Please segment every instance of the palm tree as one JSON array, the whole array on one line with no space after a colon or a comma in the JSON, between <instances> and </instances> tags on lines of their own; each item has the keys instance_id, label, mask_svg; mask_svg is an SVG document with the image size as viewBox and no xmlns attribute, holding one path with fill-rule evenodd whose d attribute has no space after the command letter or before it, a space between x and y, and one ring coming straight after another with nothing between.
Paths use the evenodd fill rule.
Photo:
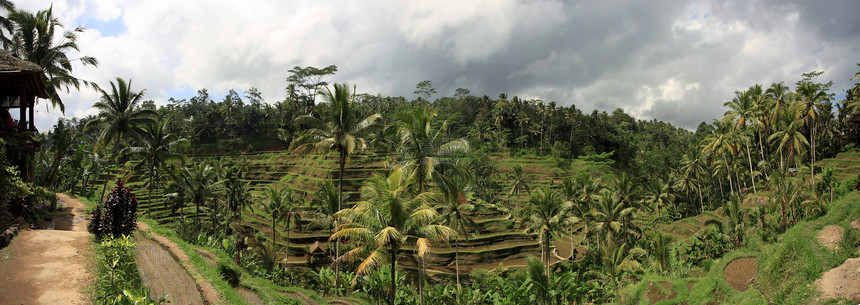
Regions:
<instances>
[{"instance_id":1,"label":"palm tree","mask_svg":"<svg viewBox=\"0 0 860 305\"><path fill-rule=\"evenodd\" d=\"M85 130L97 126L101 127L96 143L96 148L102 150L113 141L115 150L119 151L122 140L128 137L138 138L142 131L141 127L154 122L153 117L156 113L152 110L142 109L139 105L146 90L135 92L131 90L131 80L127 82L121 78L116 78L116 84L110 81L111 89L109 93L100 88L101 99L92 106L100 111L96 118L87 122Z\"/></svg>"},{"instance_id":2,"label":"palm tree","mask_svg":"<svg viewBox=\"0 0 860 305\"><path fill-rule=\"evenodd\" d=\"M724 165L726 169L726 175L729 182L730 192L734 194L733 182L731 177L730 166L728 155L734 155L737 151L736 147L733 142L729 131L725 130L722 130L715 134L707 136L702 142L703 146L702 153L709 152L716 156L722 156Z\"/></svg>"},{"instance_id":3,"label":"palm tree","mask_svg":"<svg viewBox=\"0 0 860 305\"><path fill-rule=\"evenodd\" d=\"M301 213L300 209L303 204L294 191L288 191L286 201L284 204L284 208L282 216L285 222L284 230L286 231L285 254L284 266L288 265L289 250L290 244L290 235L293 228L293 224L301 225Z\"/></svg>"},{"instance_id":4,"label":"palm tree","mask_svg":"<svg viewBox=\"0 0 860 305\"><path fill-rule=\"evenodd\" d=\"M637 228L632 225L632 220L636 211L635 207L628 206L627 203L620 199L616 193L608 189L603 189L597 197L597 203L593 206L594 208L590 215L594 222L594 230L603 237L602 240L610 240L611 238L620 236L625 238L629 235L638 235Z\"/></svg>"},{"instance_id":5,"label":"palm tree","mask_svg":"<svg viewBox=\"0 0 860 305\"><path fill-rule=\"evenodd\" d=\"M571 222L567 214L572 205L571 201L564 201L562 197L555 191L548 188L544 188L535 192L532 196L530 201L530 205L524 209L523 214L524 224L527 228L526 232L533 232L537 233L542 255L541 259L546 267L546 272L548 278L550 275L549 268L550 246L554 235Z\"/></svg>"},{"instance_id":6,"label":"palm tree","mask_svg":"<svg viewBox=\"0 0 860 305\"><path fill-rule=\"evenodd\" d=\"M511 182L511 188L508 194L508 198L514 195L518 196L524 191L531 195L531 190L524 174L522 165L518 165L513 168L513 173L508 175Z\"/></svg>"},{"instance_id":7,"label":"palm tree","mask_svg":"<svg viewBox=\"0 0 860 305\"><path fill-rule=\"evenodd\" d=\"M331 180L326 180L321 182L317 194L317 198L310 203L314 206L313 218L308 225L308 229L328 229L332 234L335 230L335 226L336 222L335 215L337 211L338 199L339 198L337 189Z\"/></svg>"},{"instance_id":8,"label":"palm tree","mask_svg":"<svg viewBox=\"0 0 860 305\"><path fill-rule=\"evenodd\" d=\"M640 269L641 267L640 263L636 260L636 257L646 256L647 253L642 249L637 247L627 251L626 247L626 243L616 247L614 242L607 242L605 246L600 251L605 274L601 274L614 282L617 282L619 276L624 269Z\"/></svg>"},{"instance_id":9,"label":"palm tree","mask_svg":"<svg viewBox=\"0 0 860 305\"><path fill-rule=\"evenodd\" d=\"M460 289L459 246L459 236L464 235L468 241L468 231L477 232L479 228L478 224L472 219L470 212L474 211L475 205L471 204L468 198L471 194L471 187L467 186L468 177L453 175L450 177L443 177L440 187L443 197L440 214L440 223L447 226L460 233L454 237L455 249L455 260L456 278L458 290Z\"/></svg>"},{"instance_id":10,"label":"palm tree","mask_svg":"<svg viewBox=\"0 0 860 305\"><path fill-rule=\"evenodd\" d=\"M800 107L800 114L804 119L804 123L809 129L809 138L811 161L810 159L811 180L814 185L814 178L815 174L814 170L815 164L816 137L817 115L816 108L820 107L822 103L828 100L829 96L826 91L827 87L808 81L801 82L796 90L799 97L798 104Z\"/></svg>"},{"instance_id":11,"label":"palm tree","mask_svg":"<svg viewBox=\"0 0 860 305\"><path fill-rule=\"evenodd\" d=\"M403 155L404 161L401 166L410 169L415 177L417 186L419 192L424 192L426 181L435 178L443 169L443 165L447 164L443 158L467 152L469 148L468 142L464 139L456 139L446 142L447 128L445 122L438 130L433 130L433 120L437 114L425 108L418 108L411 112L398 113L395 118L398 125L397 130L397 137L399 141L399 152Z\"/></svg>"},{"instance_id":12,"label":"palm tree","mask_svg":"<svg viewBox=\"0 0 860 305\"><path fill-rule=\"evenodd\" d=\"M457 235L456 231L446 226L432 223L438 218L438 213L428 204L433 194L424 192L414 195L408 190L412 181L406 171L401 167L396 167L386 175L375 174L361 189L362 200L351 208L342 210L337 213L338 217L347 220L344 224L339 225L337 231L331 236L330 241L345 238L356 241L359 246L347 252L334 262L339 265L343 261L361 261L356 270L356 275L367 274L372 269L387 263L391 266L391 286L389 304L394 304L396 281L395 274L397 258L402 247L407 241L414 241L419 255L423 255L429 251L431 240L449 240Z\"/></svg>"},{"instance_id":13,"label":"palm tree","mask_svg":"<svg viewBox=\"0 0 860 305\"><path fill-rule=\"evenodd\" d=\"M271 217L272 238L271 243L273 251L276 249L276 225L287 212L291 194L290 192L270 185L264 192L264 200L262 206L262 210L266 215ZM287 249L289 246L287 243Z\"/></svg>"},{"instance_id":14,"label":"palm tree","mask_svg":"<svg viewBox=\"0 0 860 305\"><path fill-rule=\"evenodd\" d=\"M139 146L129 147L123 150L129 153L140 156L141 161L138 166L145 167L148 174L149 202L149 209L146 213L151 214L153 199L152 195L154 187L155 179L159 174L163 165L167 162L173 160L184 160L184 155L174 151L181 145L188 142L184 139L181 139L177 136L169 132L170 119L166 119L159 122L153 122L146 125L139 133Z\"/></svg>"},{"instance_id":15,"label":"palm tree","mask_svg":"<svg viewBox=\"0 0 860 305\"><path fill-rule=\"evenodd\" d=\"M657 180L652 180L647 189L647 194L645 197L645 202L653 207L658 217L661 215L661 207L665 206L666 204L674 202L674 194L670 193L672 183L668 183L662 179L655 179Z\"/></svg>"},{"instance_id":16,"label":"palm tree","mask_svg":"<svg viewBox=\"0 0 860 305\"><path fill-rule=\"evenodd\" d=\"M195 205L195 230L199 231L200 227L199 221L200 217L199 213L201 205L205 206L208 201L217 197L221 183L213 166L207 163L199 163L189 168L185 167L180 168L174 175L174 180L176 184L176 192L166 195L182 202L192 201Z\"/></svg>"},{"instance_id":17,"label":"palm tree","mask_svg":"<svg viewBox=\"0 0 860 305\"><path fill-rule=\"evenodd\" d=\"M236 167L231 167L226 170L224 176L224 184L227 206L231 213L236 226L238 226L242 220L242 214L243 210L248 209L252 207L251 183L247 182L243 183L241 179L241 170ZM225 226L225 230L227 230L227 226Z\"/></svg>"},{"instance_id":18,"label":"palm tree","mask_svg":"<svg viewBox=\"0 0 860 305\"><path fill-rule=\"evenodd\" d=\"M338 163L339 167L338 176L338 198L337 211L341 210L343 205L343 178L347 159L357 150L364 150L367 146L366 140L359 135L368 130L381 115L375 113L361 120L354 115L354 91L345 83L333 85L333 91L326 87L321 93L323 98L331 104L331 111L321 113L322 117L318 118L311 115L303 115L296 118L296 124L309 127L290 145L297 151L301 152L313 149L320 151L337 151L339 156ZM336 257L340 257L339 241L335 245ZM339 276L339 269L336 265L335 270L336 276Z\"/></svg>"},{"instance_id":19,"label":"palm tree","mask_svg":"<svg viewBox=\"0 0 860 305\"><path fill-rule=\"evenodd\" d=\"M4 49L9 50L11 54L17 57L38 64L44 71L43 78L46 85L46 90L53 106L58 107L64 112L65 107L57 92L64 88L68 91L72 87L79 90L81 85L96 87L95 84L77 78L71 75L73 69L72 62L78 59L84 66L88 65L97 66L98 62L94 57L85 56L71 61L65 53L73 51L79 51L76 41L78 33L83 32L84 28L79 26L73 30L63 33L61 41L54 41L54 38L60 36L55 33L57 28L63 28L62 24L52 13L52 8L34 13L19 10L13 11L9 14L8 19L15 26L10 39L0 39ZM5 1L1 1L0 6L8 10L12 7L7 5Z\"/></svg>"},{"instance_id":20,"label":"palm tree","mask_svg":"<svg viewBox=\"0 0 860 305\"><path fill-rule=\"evenodd\" d=\"M4 16L0 16L0 44L5 47L11 43L11 41L5 34L4 30L11 33L14 31L14 26L12 22ZM15 7L14 3L9 0L0 0L0 9L5 10L7 13L15 11Z\"/></svg>"},{"instance_id":21,"label":"palm tree","mask_svg":"<svg viewBox=\"0 0 860 305\"><path fill-rule=\"evenodd\" d=\"M794 160L797 165L797 155L802 153L804 149L809 146L809 143L800 131L802 122L801 120L794 120L790 110L788 111L784 111L782 115L783 119L784 125L770 136L768 141L777 146L777 150L781 155L780 164L783 173L785 170L784 164Z\"/></svg>"},{"instance_id":22,"label":"palm tree","mask_svg":"<svg viewBox=\"0 0 860 305\"><path fill-rule=\"evenodd\" d=\"M723 215L722 220L710 219L706 221L705 225L715 225L722 233L731 239L735 249L739 247L746 229L746 212L743 211L740 206L738 195L734 195L726 207Z\"/></svg>"},{"instance_id":23,"label":"palm tree","mask_svg":"<svg viewBox=\"0 0 860 305\"><path fill-rule=\"evenodd\" d=\"M739 132L745 145L749 165L750 173L753 173L753 168L749 145L749 137L746 132L747 128L747 122L751 121L755 116L756 106L754 96L757 93L761 94L761 85L757 84L748 91L736 91L733 100L725 103L723 105L730 108L725 114L725 119L730 120L736 120L733 125L735 130ZM754 175L750 175L754 193L757 193L755 183Z\"/></svg>"},{"instance_id":24,"label":"palm tree","mask_svg":"<svg viewBox=\"0 0 860 305\"><path fill-rule=\"evenodd\" d=\"M691 189L695 189L697 191L700 202L701 212L704 213L704 208L701 190L703 186L703 178L706 170L704 165L697 150L691 152L697 155L690 157L692 156L686 154L682 157L680 173L680 179L677 180L677 185L679 189L687 193L687 197L689 200L689 193Z\"/></svg>"}]
</instances>

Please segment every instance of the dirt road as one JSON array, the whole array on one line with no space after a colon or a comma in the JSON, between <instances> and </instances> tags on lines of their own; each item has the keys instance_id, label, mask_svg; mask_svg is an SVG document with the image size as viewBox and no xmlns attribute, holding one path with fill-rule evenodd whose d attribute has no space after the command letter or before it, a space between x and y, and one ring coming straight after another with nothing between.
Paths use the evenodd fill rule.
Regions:
<instances>
[{"instance_id":1,"label":"dirt road","mask_svg":"<svg viewBox=\"0 0 860 305\"><path fill-rule=\"evenodd\" d=\"M93 279L92 275L93 269L91 258L93 254L89 234L86 230L87 221L82 220L86 207L78 201L63 194L57 194L61 202L65 207L62 212L63 216L56 218L55 230L26 230L14 239L11 245L0 251L0 304L90 304L89 295L83 291L91 286Z\"/></svg>"}]
</instances>

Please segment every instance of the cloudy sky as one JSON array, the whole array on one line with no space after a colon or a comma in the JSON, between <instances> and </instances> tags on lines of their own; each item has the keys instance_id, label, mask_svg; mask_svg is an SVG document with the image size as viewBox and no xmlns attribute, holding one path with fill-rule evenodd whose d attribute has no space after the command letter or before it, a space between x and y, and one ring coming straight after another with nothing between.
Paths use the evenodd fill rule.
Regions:
<instances>
[{"instance_id":1,"label":"cloudy sky","mask_svg":"<svg viewBox=\"0 0 860 305\"><path fill-rule=\"evenodd\" d=\"M456 88L467 88L475 95L497 96L502 93L572 105L585 111L622 108L640 119L658 118L689 129L723 114L723 102L730 100L734 92L758 83L785 82L793 86L803 72L823 70L822 82L834 81L834 93L847 89L860 61L860 0L791 2L783 1L546 1L436 0L312 1L37 0L13 1L21 9L32 11L46 9L53 3L54 13L68 29L81 24L88 29L79 36L80 53L98 58L99 68L75 66L74 75L104 85L116 77L132 78L134 90L147 89L146 98L165 104L168 98L188 98L204 87L217 102L230 89L258 88L269 103L284 99L287 70L295 66L338 66L339 71L330 81L357 83L359 92L413 98L416 83L430 79L439 93L433 97L451 96ZM93 90L65 93L66 117L96 114L90 107L100 97ZM36 126L43 131L51 127L61 114L40 104Z\"/></svg>"}]
</instances>

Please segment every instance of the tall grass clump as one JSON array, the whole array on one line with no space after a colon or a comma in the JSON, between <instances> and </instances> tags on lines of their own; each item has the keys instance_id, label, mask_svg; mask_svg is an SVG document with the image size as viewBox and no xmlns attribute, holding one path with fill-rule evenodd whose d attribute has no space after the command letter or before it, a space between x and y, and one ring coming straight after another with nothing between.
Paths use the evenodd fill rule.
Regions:
<instances>
[{"instance_id":1,"label":"tall grass clump","mask_svg":"<svg viewBox=\"0 0 860 305\"><path fill-rule=\"evenodd\" d=\"M760 257L760 261L758 287L769 300L783 300L787 303L803 304L805 297L809 295L812 288L806 287L806 283L814 281L822 272L822 262L816 254L810 241L801 236L801 230L790 230L784 234L784 242L769 249Z\"/></svg>"}]
</instances>

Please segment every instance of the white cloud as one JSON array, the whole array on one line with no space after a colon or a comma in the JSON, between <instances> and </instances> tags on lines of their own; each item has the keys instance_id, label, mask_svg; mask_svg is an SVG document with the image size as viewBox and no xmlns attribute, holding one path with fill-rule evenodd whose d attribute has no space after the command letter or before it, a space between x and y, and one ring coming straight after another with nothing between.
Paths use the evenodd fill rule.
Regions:
<instances>
[{"instance_id":1,"label":"white cloud","mask_svg":"<svg viewBox=\"0 0 860 305\"><path fill-rule=\"evenodd\" d=\"M451 1L262 1L231 2L88 0L28 0L15 4L31 12L51 6L68 29L88 20L122 23L126 30L111 37L91 29L79 36L80 53L99 58L99 68L75 66L74 75L103 85L117 77L134 79L134 89L148 89L147 97L163 103L171 93L207 88L214 99L232 89L258 88L270 103L283 99L287 70L295 66L336 64L340 71L330 80L356 83L362 93L411 96L416 82L430 78L442 96L452 94L455 88L466 88L476 95L496 96L501 92L571 105L584 110L624 108L638 116L668 120L688 128L722 114L721 105L736 91L757 83L784 81L792 85L804 71L825 69L824 81L834 80L837 91L845 88L854 72L860 33L848 31L860 24L849 12L859 10L857 2L789 3L722 1L604 3L600 1ZM64 95L68 117L94 113L89 108L99 97L94 91L84 90ZM37 124L42 131L54 124L58 112L40 110Z\"/></svg>"}]
</instances>

